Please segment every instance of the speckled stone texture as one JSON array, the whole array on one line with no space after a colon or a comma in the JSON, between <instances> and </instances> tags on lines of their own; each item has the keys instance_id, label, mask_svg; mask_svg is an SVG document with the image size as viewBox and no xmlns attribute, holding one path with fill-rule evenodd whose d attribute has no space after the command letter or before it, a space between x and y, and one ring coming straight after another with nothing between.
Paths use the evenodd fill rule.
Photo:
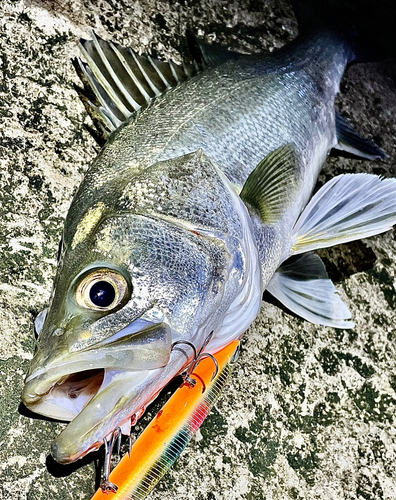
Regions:
<instances>
[{"instance_id":1,"label":"speckled stone texture","mask_svg":"<svg viewBox=\"0 0 396 500\"><path fill-rule=\"evenodd\" d=\"M0 332L0 498L6 500L88 500L94 492L100 454L95 454L72 466L59 466L48 457L50 443L63 424L35 419L19 405L24 376L34 349L33 320L48 298L55 269L57 248L64 218L72 196L98 148L83 124L90 123L72 85L78 82L69 58L78 55L77 37L89 37L89 30L140 50L148 50L177 57L187 28L234 48L246 51L278 48L295 36L298 26L286 1L254 0L239 3L219 0L192 1L116 0L50 0L42 1L0 0L0 161ZM390 500L396 498L396 444L395 291L396 247L394 231L375 239L320 252L343 297L352 310L357 326L350 332L315 326L290 315L269 301L264 303L262 312L245 336L243 351L231 383L196 438L152 495L151 500L356 500ZM343 81L337 106L364 134L375 139L390 155L384 163L331 157L318 181L322 183L341 172L370 172L395 177L396 62L350 66Z\"/></svg>"}]
</instances>

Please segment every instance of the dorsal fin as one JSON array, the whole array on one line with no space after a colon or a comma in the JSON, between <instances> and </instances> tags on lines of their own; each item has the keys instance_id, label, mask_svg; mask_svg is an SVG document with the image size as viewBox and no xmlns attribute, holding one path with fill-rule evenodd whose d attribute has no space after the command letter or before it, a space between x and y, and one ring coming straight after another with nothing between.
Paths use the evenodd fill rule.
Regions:
<instances>
[{"instance_id":1,"label":"dorsal fin","mask_svg":"<svg viewBox=\"0 0 396 500\"><path fill-rule=\"evenodd\" d=\"M202 68L196 63L179 65L170 60L162 62L152 58L148 55L138 55L133 49L124 47L113 42L107 42L94 33L92 41L80 40L80 48L87 63L78 58L75 65L79 75L86 89L86 99L84 104L96 120L100 120L108 135L117 128L133 114L143 108L147 107L153 98L160 95L167 90L175 87L180 83L197 73ZM95 94L95 103L87 94Z\"/></svg>"},{"instance_id":2,"label":"dorsal fin","mask_svg":"<svg viewBox=\"0 0 396 500\"><path fill-rule=\"evenodd\" d=\"M246 202L259 211L263 222L268 223L274 223L279 221L284 213L289 203L291 190L296 186L297 180L298 164L299 162L296 150L293 144L286 144L270 153L263 159L249 176L240 194L241 199Z\"/></svg>"},{"instance_id":3,"label":"dorsal fin","mask_svg":"<svg viewBox=\"0 0 396 500\"><path fill-rule=\"evenodd\" d=\"M244 54L227 49L226 47L218 43L208 43L203 39L198 37L192 32L188 30L186 34L189 49L194 59L204 67L215 67L229 60L237 60L244 56Z\"/></svg>"}]
</instances>

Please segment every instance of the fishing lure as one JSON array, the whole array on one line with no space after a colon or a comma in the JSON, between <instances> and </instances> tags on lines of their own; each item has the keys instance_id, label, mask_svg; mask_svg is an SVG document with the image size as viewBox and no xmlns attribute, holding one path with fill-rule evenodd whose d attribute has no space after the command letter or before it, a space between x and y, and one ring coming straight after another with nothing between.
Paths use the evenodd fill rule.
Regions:
<instances>
[{"instance_id":1,"label":"fishing lure","mask_svg":"<svg viewBox=\"0 0 396 500\"><path fill-rule=\"evenodd\" d=\"M111 452L116 439L121 437L120 431L113 435L110 443L106 449L106 458L104 480L100 488L91 500L144 500L158 482L172 465L201 426L221 394L232 372L239 353L239 341L234 341L216 354L215 359L217 367L213 373L213 359L209 357L202 359L197 359L198 363L186 377L181 387L177 390L142 433L111 474L108 474Z\"/></svg>"}]
</instances>

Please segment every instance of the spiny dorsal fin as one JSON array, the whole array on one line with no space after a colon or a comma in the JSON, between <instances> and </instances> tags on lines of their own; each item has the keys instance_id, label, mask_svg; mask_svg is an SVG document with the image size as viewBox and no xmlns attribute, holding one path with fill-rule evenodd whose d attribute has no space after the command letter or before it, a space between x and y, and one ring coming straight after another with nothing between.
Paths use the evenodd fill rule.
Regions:
<instances>
[{"instance_id":1,"label":"spiny dorsal fin","mask_svg":"<svg viewBox=\"0 0 396 500\"><path fill-rule=\"evenodd\" d=\"M184 63L179 65L170 60L163 62L154 59L147 55L138 55L133 49L124 47L113 42L107 42L94 33L92 41L80 40L80 48L87 62L77 59L78 72L85 86L89 88L95 95L97 103L93 103L91 99L88 99L88 108L96 117L100 116L102 123L109 134L116 129L133 114L143 108L147 107L153 98L172 88L197 73L200 69L199 64L188 65Z\"/></svg>"},{"instance_id":2,"label":"spiny dorsal fin","mask_svg":"<svg viewBox=\"0 0 396 500\"><path fill-rule=\"evenodd\" d=\"M263 159L249 176L240 194L241 199L246 202L259 211L263 222L268 223L274 223L279 221L284 213L289 203L290 197L290 192L295 186L297 181L296 176L298 171L297 167L299 162L296 150L293 144L287 144L270 153Z\"/></svg>"},{"instance_id":3,"label":"spiny dorsal fin","mask_svg":"<svg viewBox=\"0 0 396 500\"><path fill-rule=\"evenodd\" d=\"M335 149L347 152L360 157L372 160L379 159L383 159L387 158L387 154L371 140L363 137L355 130L351 123L338 113L336 113L336 132L338 140L338 143L335 147Z\"/></svg>"},{"instance_id":4,"label":"spiny dorsal fin","mask_svg":"<svg viewBox=\"0 0 396 500\"><path fill-rule=\"evenodd\" d=\"M266 289L291 311L303 318L313 323L340 328L353 328L354 326L349 309L339 296L336 289L327 274L324 264L318 256L312 253L302 254L290 258L278 268Z\"/></svg>"}]
</instances>

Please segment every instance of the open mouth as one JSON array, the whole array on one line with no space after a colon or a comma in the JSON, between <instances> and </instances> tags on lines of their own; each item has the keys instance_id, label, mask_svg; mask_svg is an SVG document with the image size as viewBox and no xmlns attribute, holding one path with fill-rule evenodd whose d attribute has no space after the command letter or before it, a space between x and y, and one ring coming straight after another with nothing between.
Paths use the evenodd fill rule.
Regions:
<instances>
[{"instance_id":1,"label":"open mouth","mask_svg":"<svg viewBox=\"0 0 396 500\"><path fill-rule=\"evenodd\" d=\"M95 369L71 374L64 377L54 384L47 394L44 395L35 402L29 404L30 408L37 413L53 418L57 420L70 421L75 418L99 391L103 383L105 373L105 369Z\"/></svg>"},{"instance_id":2,"label":"open mouth","mask_svg":"<svg viewBox=\"0 0 396 500\"><path fill-rule=\"evenodd\" d=\"M56 419L70 422L52 445L52 454L59 463L69 463L100 447L105 439L118 428L125 434L129 434L130 428L143 413L146 407L169 381L179 373L186 361L186 354L172 352L172 335L169 327L163 323L147 325L143 330L121 336L119 331L115 339L109 339L88 349L44 360L37 358L37 363L33 361L31 371L27 377L23 395L23 400L26 406L36 413Z\"/></svg>"},{"instance_id":3,"label":"open mouth","mask_svg":"<svg viewBox=\"0 0 396 500\"><path fill-rule=\"evenodd\" d=\"M76 416L76 412L72 411L71 415L62 414L58 411L53 415L51 406L60 403L62 399L69 400L73 399L81 401L80 406L83 407L98 391L103 384L106 372L134 371L151 370L163 367L168 363L170 357L172 338L171 330L166 323L152 323L147 321L137 320L113 336L86 348L71 352L67 349L62 352L51 353L45 357L39 352L33 358L29 373L26 378L23 396L23 400L28 407L35 406L38 413L62 420L70 420ZM48 403L49 413L43 407Z\"/></svg>"},{"instance_id":4,"label":"open mouth","mask_svg":"<svg viewBox=\"0 0 396 500\"><path fill-rule=\"evenodd\" d=\"M57 438L52 446L52 454L57 461L63 463L71 462L100 447L108 435L118 428L125 434L129 434L131 426L135 419L134 415L145 408L144 388L146 379L154 372L158 373L161 369L154 370L133 371L125 370L98 370L85 374L73 374L61 385L56 384L49 394L50 398L62 388L62 402L57 401L58 407L67 405L70 412L74 414L74 418Z\"/></svg>"},{"instance_id":5,"label":"open mouth","mask_svg":"<svg viewBox=\"0 0 396 500\"><path fill-rule=\"evenodd\" d=\"M66 389L68 397L73 400L74 399L80 398L83 396L90 399L97 393L99 389L102 384L104 376L104 370L98 369L100 370L93 370L72 375L67 378L62 385Z\"/></svg>"},{"instance_id":6,"label":"open mouth","mask_svg":"<svg viewBox=\"0 0 396 500\"><path fill-rule=\"evenodd\" d=\"M29 396L25 394L23 398L26 405L34 412L43 415L59 420L70 422L53 444L52 453L55 459L61 463L73 462L87 453L100 447L106 437L119 427L123 434L129 434L131 426L137 420L136 415L140 416L147 404L147 399L151 392L146 390L146 380L152 379L155 373L158 379L161 368L150 370L112 370L103 368L71 373L62 377L44 394L35 397L33 401L28 402Z\"/></svg>"}]
</instances>

